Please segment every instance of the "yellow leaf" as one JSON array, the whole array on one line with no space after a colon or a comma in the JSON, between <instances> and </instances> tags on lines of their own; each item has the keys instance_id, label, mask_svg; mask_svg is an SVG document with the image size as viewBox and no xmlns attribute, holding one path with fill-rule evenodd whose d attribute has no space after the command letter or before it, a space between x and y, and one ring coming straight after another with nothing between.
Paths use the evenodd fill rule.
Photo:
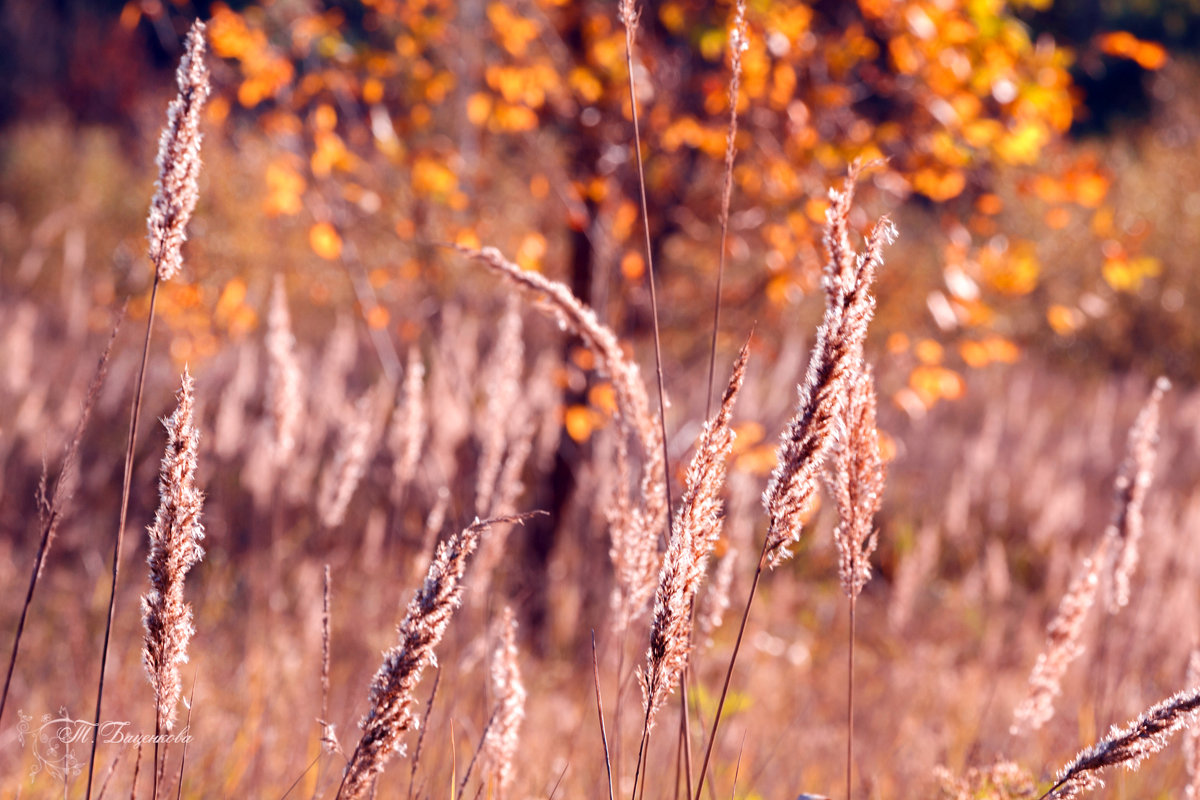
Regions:
<instances>
[{"instance_id":1,"label":"yellow leaf","mask_svg":"<svg viewBox=\"0 0 1200 800\"><path fill-rule=\"evenodd\" d=\"M1036 287L1039 279L1040 267L1032 244L1028 242L1019 242L1013 246L1010 253L998 253L990 248L986 248L981 258L988 281L993 288L1003 293L1013 295L1026 295Z\"/></svg>"},{"instance_id":2,"label":"yellow leaf","mask_svg":"<svg viewBox=\"0 0 1200 800\"><path fill-rule=\"evenodd\" d=\"M455 242L458 246L471 249L478 249L481 243L477 234L473 229L463 228L455 236Z\"/></svg>"},{"instance_id":3,"label":"yellow leaf","mask_svg":"<svg viewBox=\"0 0 1200 800\"><path fill-rule=\"evenodd\" d=\"M940 363L943 358L943 349L941 345L932 339L923 339L916 344L915 353L919 361L927 365L932 365Z\"/></svg>"},{"instance_id":4,"label":"yellow leaf","mask_svg":"<svg viewBox=\"0 0 1200 800\"><path fill-rule=\"evenodd\" d=\"M483 125L487 120L491 112L492 104L491 97L485 93L481 92L476 92L469 97L467 103L467 115L470 122L475 125Z\"/></svg>"},{"instance_id":5,"label":"yellow leaf","mask_svg":"<svg viewBox=\"0 0 1200 800\"><path fill-rule=\"evenodd\" d=\"M765 429L761 423L751 421L734 426L733 431L735 435L732 451L735 455L746 452L763 441L765 434Z\"/></svg>"},{"instance_id":6,"label":"yellow leaf","mask_svg":"<svg viewBox=\"0 0 1200 800\"><path fill-rule=\"evenodd\" d=\"M326 222L318 222L311 227L309 233L309 240L312 250L320 257L327 260L335 260L340 256L342 247L341 237L333 226Z\"/></svg>"},{"instance_id":7,"label":"yellow leaf","mask_svg":"<svg viewBox=\"0 0 1200 800\"><path fill-rule=\"evenodd\" d=\"M1157 43L1141 40L1126 31L1118 31L1104 34L1098 37L1097 43L1100 50L1109 55L1133 60L1145 70L1156 70L1165 65L1167 55L1164 47Z\"/></svg>"},{"instance_id":8,"label":"yellow leaf","mask_svg":"<svg viewBox=\"0 0 1200 800\"><path fill-rule=\"evenodd\" d=\"M320 104L314 112L313 120L315 126L318 130L331 131L336 127L337 121L337 114L333 107L327 104Z\"/></svg>"},{"instance_id":9,"label":"yellow leaf","mask_svg":"<svg viewBox=\"0 0 1200 800\"><path fill-rule=\"evenodd\" d=\"M955 169L945 170L938 170L930 168L925 168L918 171L913 177L913 186L915 190L936 202L946 201L957 197L965 189L966 175L960 170Z\"/></svg>"},{"instance_id":10,"label":"yellow leaf","mask_svg":"<svg viewBox=\"0 0 1200 800\"><path fill-rule=\"evenodd\" d=\"M546 252L547 244L544 236L538 233L528 233L522 240L516 253L515 260L523 269L532 270L539 269Z\"/></svg>"},{"instance_id":11,"label":"yellow leaf","mask_svg":"<svg viewBox=\"0 0 1200 800\"><path fill-rule=\"evenodd\" d=\"M999 336L992 336L983 340L982 344L985 349L990 360L1003 363L1014 363L1020 357L1020 348L1014 342Z\"/></svg>"},{"instance_id":12,"label":"yellow leaf","mask_svg":"<svg viewBox=\"0 0 1200 800\"><path fill-rule=\"evenodd\" d=\"M306 182L303 176L284 160L268 163L265 178L269 195L264 202L264 211L268 216L295 215L302 211L302 195L306 187Z\"/></svg>"},{"instance_id":13,"label":"yellow leaf","mask_svg":"<svg viewBox=\"0 0 1200 800\"><path fill-rule=\"evenodd\" d=\"M418 195L439 197L443 199L459 187L456 175L440 161L428 156L418 156L412 168L412 181L413 189Z\"/></svg>"},{"instance_id":14,"label":"yellow leaf","mask_svg":"<svg viewBox=\"0 0 1200 800\"><path fill-rule=\"evenodd\" d=\"M1079 311L1056 303L1048 308L1046 314L1047 320L1052 329L1059 335L1066 335L1076 330L1082 322L1082 316Z\"/></svg>"},{"instance_id":15,"label":"yellow leaf","mask_svg":"<svg viewBox=\"0 0 1200 800\"><path fill-rule=\"evenodd\" d=\"M986 366L989 362L988 352L985 346L979 342L968 340L959 344L959 354L962 359L969 367L976 368L980 368Z\"/></svg>"},{"instance_id":16,"label":"yellow leaf","mask_svg":"<svg viewBox=\"0 0 1200 800\"><path fill-rule=\"evenodd\" d=\"M917 366L910 375L909 386L917 395L925 407L930 407L942 399L954 400L960 398L965 391L965 383L960 375L952 370L937 366Z\"/></svg>"}]
</instances>

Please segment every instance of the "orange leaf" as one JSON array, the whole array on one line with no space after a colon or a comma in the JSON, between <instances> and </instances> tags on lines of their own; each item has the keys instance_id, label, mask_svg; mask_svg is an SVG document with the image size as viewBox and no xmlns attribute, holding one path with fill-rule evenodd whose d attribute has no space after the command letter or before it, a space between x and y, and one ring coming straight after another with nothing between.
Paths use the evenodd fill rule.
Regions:
<instances>
[{"instance_id":1,"label":"orange leaf","mask_svg":"<svg viewBox=\"0 0 1200 800\"><path fill-rule=\"evenodd\" d=\"M582 443L588 439L595 428L594 412L585 406L579 405L572 405L565 410L564 423L567 433L574 441Z\"/></svg>"},{"instance_id":2,"label":"orange leaf","mask_svg":"<svg viewBox=\"0 0 1200 800\"><path fill-rule=\"evenodd\" d=\"M374 306L367 312L366 319L369 327L374 330L381 330L387 327L390 317L389 312L380 306Z\"/></svg>"}]
</instances>

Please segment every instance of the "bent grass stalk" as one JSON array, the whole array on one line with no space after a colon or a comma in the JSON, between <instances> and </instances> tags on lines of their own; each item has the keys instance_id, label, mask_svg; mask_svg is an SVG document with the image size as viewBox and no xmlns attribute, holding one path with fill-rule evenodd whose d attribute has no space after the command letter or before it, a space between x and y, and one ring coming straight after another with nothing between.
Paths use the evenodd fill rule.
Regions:
<instances>
[{"instance_id":1,"label":"bent grass stalk","mask_svg":"<svg viewBox=\"0 0 1200 800\"><path fill-rule=\"evenodd\" d=\"M1069 800L1104 785L1098 773L1112 766L1121 765L1131 771L1136 770L1143 759L1163 749L1174 734L1193 725L1200 706L1200 686L1175 695L1153 706L1123 728L1113 726L1106 737L1080 753L1059 771L1056 783L1038 800Z\"/></svg>"},{"instance_id":2,"label":"bent grass stalk","mask_svg":"<svg viewBox=\"0 0 1200 800\"><path fill-rule=\"evenodd\" d=\"M455 611L461 603L463 592L462 580L468 559L478 547L483 533L495 524L523 522L530 514L476 521L439 546L422 586L410 601L405 618L398 627L399 643L386 654L369 690L370 708L360 723L363 732L346 767L336 797L351 800L365 796L392 755L403 750L402 735L414 726L414 694L425 668L436 664L435 649L441 640Z\"/></svg>"}]
</instances>

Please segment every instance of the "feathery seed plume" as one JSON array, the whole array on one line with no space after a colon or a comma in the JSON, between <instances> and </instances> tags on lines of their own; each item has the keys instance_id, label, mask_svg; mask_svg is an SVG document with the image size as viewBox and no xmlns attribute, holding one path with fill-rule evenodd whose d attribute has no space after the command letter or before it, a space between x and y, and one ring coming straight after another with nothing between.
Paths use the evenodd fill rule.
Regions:
<instances>
[{"instance_id":1,"label":"feathery seed plume","mask_svg":"<svg viewBox=\"0 0 1200 800\"><path fill-rule=\"evenodd\" d=\"M1193 724L1200 705L1200 687L1195 687L1171 697L1150 708L1124 728L1112 727L1107 737L1081 752L1059 772L1054 787L1038 800L1067 800L1104 785L1097 772L1112 766L1121 765L1132 772L1139 767L1142 759L1163 749L1175 733Z\"/></svg>"},{"instance_id":2,"label":"feathery seed plume","mask_svg":"<svg viewBox=\"0 0 1200 800\"><path fill-rule=\"evenodd\" d=\"M440 545L426 575L424 583L409 603L405 617L398 627L399 643L385 653L383 662L372 682L369 694L370 708L359 724L363 732L347 766L336 798L353 800L366 794L375 776L382 772L386 763L394 753L403 751L402 734L416 726L414 694L426 666L436 665L435 649L443 637L453 614L461 603L463 591L462 582L468 559L478 547L482 534L496 523L524 521L523 516L478 520Z\"/></svg>"},{"instance_id":3,"label":"feathery seed plume","mask_svg":"<svg viewBox=\"0 0 1200 800\"><path fill-rule=\"evenodd\" d=\"M734 403L743 381L750 347L748 342L740 352L720 408L714 418L706 423L687 473L685 492L675 518L671 537L659 576L645 670L642 685L647 717L647 730L653 725L654 717L674 688L686 664L691 645L693 609L697 592L705 575L709 558L719 536L723 504L719 496L725 482L726 464L735 436L730 426Z\"/></svg>"},{"instance_id":4,"label":"feathery seed plume","mask_svg":"<svg viewBox=\"0 0 1200 800\"><path fill-rule=\"evenodd\" d=\"M490 771L495 777L497 788L496 796L503 799L512 781L513 762L517 750L520 728L525 715L526 690L522 682L517 656L516 635L517 624L511 607L505 606L500 623L500 638L494 651L491 672L492 687L498 706L482 743L482 752Z\"/></svg>"},{"instance_id":5,"label":"feathery seed plume","mask_svg":"<svg viewBox=\"0 0 1200 800\"><path fill-rule=\"evenodd\" d=\"M827 211L824 242L829 257L823 271L826 306L804 382L799 388L798 410L781 436L777 463L762 499L770 521L765 550L772 569L791 556L789 547L800 539L802 515L808 510L816 492L819 472L833 443L839 439L843 413L850 384L859 367L863 343L874 312L874 299L870 291L878 267L882 264L882 249L896 238L896 229L887 217L881 218L869 234L864 254L856 254L849 242L848 223L858 166L852 167L842 191L831 190L832 207Z\"/></svg>"},{"instance_id":6,"label":"feathery seed plume","mask_svg":"<svg viewBox=\"0 0 1200 800\"><path fill-rule=\"evenodd\" d=\"M562 327L580 337L591 351L597 355L600 369L608 374L615 391L619 422L623 431L630 431L639 441L642 452L640 503L635 506L619 487L616 510L609 515L613 559L619 591L615 596L617 627L634 617L654 592L658 534L665 526L667 515L665 472L660 426L651 410L645 386L636 363L626 356L615 334L598 320L593 310L579 301L566 286L508 261L497 249L489 247L478 250L459 247L459 252L483 263L532 295L545 298L551 312ZM618 443L618 469L622 480L629 480L628 453L623 443Z\"/></svg>"},{"instance_id":7,"label":"feathery seed plume","mask_svg":"<svg viewBox=\"0 0 1200 800\"><path fill-rule=\"evenodd\" d=\"M328 527L335 527L343 522L351 499L366 471L367 465L373 455L375 443L372 435L374 426L372 418L375 392L371 391L359 398L341 433L339 444L332 463L322 476L317 503L322 523Z\"/></svg>"},{"instance_id":8,"label":"feathery seed plume","mask_svg":"<svg viewBox=\"0 0 1200 800\"><path fill-rule=\"evenodd\" d=\"M1161 401L1171 383L1162 376L1156 381L1149 397L1139 413L1128 435L1126 455L1121 465L1114 485L1116 496L1114 517L1105 534L1114 540L1115 546L1110 554L1112 569L1106 606L1110 614L1127 605L1130 598L1130 582L1139 560L1139 548L1143 530L1143 506L1149 486L1152 481L1156 457Z\"/></svg>"},{"instance_id":9,"label":"feathery seed plume","mask_svg":"<svg viewBox=\"0 0 1200 800\"><path fill-rule=\"evenodd\" d=\"M267 402L272 416L274 437L274 454L277 465L285 463L295 449L302 411L302 375L295 353L295 339L292 331L283 276L278 274L275 279L268 318L268 329L266 337L266 348L268 355L268 395Z\"/></svg>"},{"instance_id":10,"label":"feathery seed plume","mask_svg":"<svg viewBox=\"0 0 1200 800\"><path fill-rule=\"evenodd\" d=\"M840 521L833 533L839 556L839 574L843 591L850 597L858 596L870 578L870 556L876 548L877 538L873 520L881 505L884 482L884 467L879 448L879 433L876 426L876 398L872 371L860 362L860 369L851 377L842 439L836 446L832 473L829 482L838 510Z\"/></svg>"},{"instance_id":11,"label":"feathery seed plume","mask_svg":"<svg viewBox=\"0 0 1200 800\"><path fill-rule=\"evenodd\" d=\"M150 547L148 559L151 590L142 597L143 620L145 628L144 664L150 681L155 690L157 719L169 732L173 727L182 687L178 666L187 661L187 646L194 632L191 607L183 600L184 577L204 553L199 543L205 534L200 519L203 496L195 484L196 459L199 434L193 423L193 380L185 369L175 412L164 422L168 438L160 476L160 502L153 525L148 528Z\"/></svg>"},{"instance_id":12,"label":"feathery seed plume","mask_svg":"<svg viewBox=\"0 0 1200 800\"><path fill-rule=\"evenodd\" d=\"M505 450L510 438L510 427L507 423L513 416L521 396L521 379L524 363L523 322L516 302L510 302L498 326L495 343L485 368L483 383L487 390L487 397L478 429L480 433L480 451L477 482L476 514L485 515L495 512L494 498Z\"/></svg>"},{"instance_id":13,"label":"feathery seed plume","mask_svg":"<svg viewBox=\"0 0 1200 800\"><path fill-rule=\"evenodd\" d=\"M181 247L186 238L186 227L197 203L201 136L199 128L201 110L211 90L208 71L204 62L205 46L205 25L197 19L190 29L185 44L185 52L177 71L178 95L168 106L168 122L162 133L156 160L159 174L148 217L149 255L156 267L158 280L169 281L182 266Z\"/></svg>"},{"instance_id":14,"label":"feathery seed plume","mask_svg":"<svg viewBox=\"0 0 1200 800\"><path fill-rule=\"evenodd\" d=\"M393 421L389 436L389 445L393 458L393 498L398 499L412 479L419 461L426 434L425 404L423 395L425 370L418 349L414 346L409 349L400 398L393 415Z\"/></svg>"},{"instance_id":15,"label":"feathery seed plume","mask_svg":"<svg viewBox=\"0 0 1200 800\"><path fill-rule=\"evenodd\" d=\"M1010 730L1015 735L1024 730L1037 730L1054 716L1054 699L1061 693L1061 680L1068 667L1084 651L1080 641L1086 616L1095 601L1100 571L1107 558L1110 541L1108 537L1103 537L1091 556L1084 559L1077 573L1060 603L1057 613L1047 628L1047 640L1044 650L1039 655L1029 679L1029 693L1014 711L1014 722Z\"/></svg>"}]
</instances>

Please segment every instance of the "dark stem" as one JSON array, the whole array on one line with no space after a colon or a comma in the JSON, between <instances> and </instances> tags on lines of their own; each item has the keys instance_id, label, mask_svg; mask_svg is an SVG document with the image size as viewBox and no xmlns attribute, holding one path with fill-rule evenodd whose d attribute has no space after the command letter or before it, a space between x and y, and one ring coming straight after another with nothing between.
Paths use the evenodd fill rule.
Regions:
<instances>
[{"instance_id":1,"label":"dark stem","mask_svg":"<svg viewBox=\"0 0 1200 800\"><path fill-rule=\"evenodd\" d=\"M160 773L159 766L159 741L161 734L161 715L158 710L156 701L155 724L155 734L153 760L154 768L153 772L152 793L152 800L157 800Z\"/></svg>"},{"instance_id":2,"label":"dark stem","mask_svg":"<svg viewBox=\"0 0 1200 800\"><path fill-rule=\"evenodd\" d=\"M848 686L847 701L847 745L846 768L846 792L847 800L852 796L853 733L854 691L854 657L855 635L856 605L856 595L852 589L849 600L849 621L848 632L849 636L848 659L848 671L847 682Z\"/></svg>"},{"instance_id":3,"label":"dark stem","mask_svg":"<svg viewBox=\"0 0 1200 800\"><path fill-rule=\"evenodd\" d=\"M141 361L131 404L129 434L124 465L123 485L117 532L114 545L110 594L102 653L90 752L85 797L90 800L98 738L97 734L100 722L106 668L115 610L115 606L123 539L126 523L131 486L134 452L149 350L150 345L160 278L157 263L152 287Z\"/></svg>"},{"instance_id":4,"label":"dark stem","mask_svg":"<svg viewBox=\"0 0 1200 800\"><path fill-rule=\"evenodd\" d=\"M593 629L592 634L592 655L595 691L600 731L603 743L608 784L608 794L609 800L614 800L613 780L607 736L605 726L596 651L595 634Z\"/></svg>"},{"instance_id":5,"label":"dark stem","mask_svg":"<svg viewBox=\"0 0 1200 800\"><path fill-rule=\"evenodd\" d=\"M410 771L407 796L408 800L412 798L416 772L421 758L424 735L428 728L428 720L439 689L441 671L439 667L434 674L434 680L422 719Z\"/></svg>"},{"instance_id":6,"label":"dark stem","mask_svg":"<svg viewBox=\"0 0 1200 800\"><path fill-rule=\"evenodd\" d=\"M721 692L699 774L699 781L693 799L700 800L718 729L732 674L744 635L751 607L766 562L768 538L764 538L764 543L741 619L737 636L724 679Z\"/></svg>"},{"instance_id":7,"label":"dark stem","mask_svg":"<svg viewBox=\"0 0 1200 800\"><path fill-rule=\"evenodd\" d=\"M681 698L680 728L679 733L683 756L684 774L687 787L691 787L693 778L691 744L690 739L690 712L688 679L691 672L690 659L689 654L689 663L686 663L680 677ZM694 629L695 609L693 602L689 615L692 621L689 627L689 640Z\"/></svg>"},{"instance_id":8,"label":"dark stem","mask_svg":"<svg viewBox=\"0 0 1200 800\"><path fill-rule=\"evenodd\" d=\"M625 23L627 68L635 144L635 151L647 263L647 280L650 296L657 382L660 408L660 432L662 440L664 467L664 483L667 508L666 535L669 540L673 504L671 491L665 404L665 385L662 364L658 308L654 276L654 267L648 215L648 207L643 159L641 151L639 117L634 83L632 54L634 38L634 20L629 20Z\"/></svg>"},{"instance_id":9,"label":"dark stem","mask_svg":"<svg viewBox=\"0 0 1200 800\"><path fill-rule=\"evenodd\" d=\"M651 706L649 700L646 704L646 712L641 736L639 746L633 784L633 792L631 796L631 800L637 800L639 784L639 778L643 774L641 769L648 744L650 733L649 729L650 711ZM653 698L653 692L648 690L647 697Z\"/></svg>"},{"instance_id":10,"label":"dark stem","mask_svg":"<svg viewBox=\"0 0 1200 800\"><path fill-rule=\"evenodd\" d=\"M58 518L58 509L52 509L49 514L43 527L42 534L32 571L23 607L18 622L4 684L3 693L0 697L0 718L2 720L23 632L28 612L41 571L42 572L48 551L49 535L56 525Z\"/></svg>"}]
</instances>

